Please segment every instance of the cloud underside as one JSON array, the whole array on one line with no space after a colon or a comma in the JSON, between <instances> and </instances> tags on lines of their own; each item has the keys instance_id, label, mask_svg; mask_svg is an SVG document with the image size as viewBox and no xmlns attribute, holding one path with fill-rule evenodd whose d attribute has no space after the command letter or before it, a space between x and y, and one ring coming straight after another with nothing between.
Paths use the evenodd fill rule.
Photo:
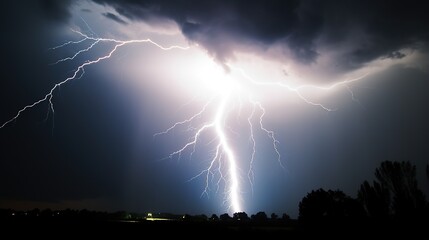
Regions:
<instances>
[{"instance_id":1,"label":"cloud underside","mask_svg":"<svg viewBox=\"0 0 429 240\"><path fill-rule=\"evenodd\" d=\"M228 1L216 0L179 0L175 1L163 0L92 0L97 3L111 7L116 11L103 13L105 17L123 25L135 21L143 21L154 24L164 21L177 23L185 37L203 47L217 60L222 63L228 62L239 52L249 52L277 59L283 62L292 61L303 66L319 66L332 68L336 72L346 72L357 69L377 59L402 59L409 53L415 51L427 53L429 34L427 29L429 6L422 1L414 0L403 1L375 0L333 0L329 1L299 0L286 1L278 0L256 1L232 0ZM71 14L66 11L72 1L64 1L40 0L46 11L46 15L53 19L66 18ZM412 51L403 51L405 48Z\"/></svg>"},{"instance_id":2,"label":"cloud underside","mask_svg":"<svg viewBox=\"0 0 429 240\"><path fill-rule=\"evenodd\" d=\"M401 2L383 1L238 1L183 1L162 1L126 0L122 1L108 0L94 0L98 3L110 5L122 16L132 21L139 20L149 22L164 20L172 20L176 22L185 36L190 40L198 43L203 46L218 60L223 62L234 56L234 52L238 50L245 51L251 49L268 52L272 49L276 49L274 55L287 57L304 64L311 64L316 63L324 52L335 52L335 59L333 63L341 70L348 70L358 68L364 64L378 58L390 58L397 59L405 56L400 50L404 48L418 49L426 46L429 37L426 25L429 21L428 14L429 8L420 1L405 1Z\"/></svg>"},{"instance_id":3,"label":"cloud underside","mask_svg":"<svg viewBox=\"0 0 429 240\"><path fill-rule=\"evenodd\" d=\"M125 25L127 25L127 22L123 20L123 19L112 13L108 12L107 13L103 13L102 15L109 19L110 19L118 23Z\"/></svg>"}]
</instances>

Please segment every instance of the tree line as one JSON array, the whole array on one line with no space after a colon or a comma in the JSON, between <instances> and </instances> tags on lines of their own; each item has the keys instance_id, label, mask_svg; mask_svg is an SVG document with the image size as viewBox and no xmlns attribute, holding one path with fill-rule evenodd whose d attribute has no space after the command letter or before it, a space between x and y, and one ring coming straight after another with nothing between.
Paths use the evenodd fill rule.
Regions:
<instances>
[{"instance_id":1,"label":"tree line","mask_svg":"<svg viewBox=\"0 0 429 240\"><path fill-rule=\"evenodd\" d=\"M312 191L305 196L299 204L299 219L310 220L325 218L344 218L349 217L360 218L364 217L375 218L420 218L429 215L429 205L422 190L419 189L416 174L416 167L409 162L398 162L384 161L375 171L375 179L373 182L365 181L361 184L357 194L357 198L352 198L340 190L328 190L320 189ZM429 167L427 167L427 174L429 179Z\"/></svg>"},{"instance_id":2,"label":"tree line","mask_svg":"<svg viewBox=\"0 0 429 240\"><path fill-rule=\"evenodd\" d=\"M356 198L352 198L340 190L326 190L321 188L310 192L300 201L298 220L304 222L349 219L359 220L370 219L429 219L429 205L423 192L419 189L416 174L416 167L409 162L400 162L384 161L375 170L375 180L371 182L365 181L360 185ZM128 213L124 211L112 213L84 210L73 210L69 209L56 211L34 209L30 211L17 211L10 209L0 209L0 218L46 218L69 219L118 220L146 220L147 214ZM227 213L219 215L214 214L209 217L204 214L193 215L162 214L162 218L179 221L206 222L204 221L219 222L266 222L275 223L284 222L289 223L293 221L286 212L280 216L274 213L269 216L262 211L250 216L244 212L236 212L231 216ZM429 164L425 170L429 181Z\"/></svg>"}]
</instances>

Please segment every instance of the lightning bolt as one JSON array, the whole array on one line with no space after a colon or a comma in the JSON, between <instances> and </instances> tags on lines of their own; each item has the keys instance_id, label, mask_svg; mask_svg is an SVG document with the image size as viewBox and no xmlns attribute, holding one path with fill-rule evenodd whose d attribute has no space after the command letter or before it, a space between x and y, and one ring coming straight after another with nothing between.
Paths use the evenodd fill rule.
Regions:
<instances>
[{"instance_id":1,"label":"lightning bolt","mask_svg":"<svg viewBox=\"0 0 429 240\"><path fill-rule=\"evenodd\" d=\"M157 47L162 50L166 51L175 49L179 49L186 50L190 48L188 47L179 46L173 45L174 46L165 47L149 39L128 40L126 41L114 39L106 38L101 38L89 36L77 30L71 30L76 33L82 37L82 39L77 41L69 41L63 44L50 48L53 50L65 47L71 45L82 43L88 41L94 42L87 48L78 51L73 55L59 60L54 63L54 65L59 63L68 61L73 60L82 53L87 52L94 48L97 45L102 42L108 42L114 44L111 50L105 55L97 58L93 60L89 60L78 66L71 75L62 81L58 83L56 83L44 97L30 104L25 106L18 111L15 116L10 119L2 124L0 127L0 130L10 123L18 119L22 113L44 102L49 102L49 112L55 113L54 105L52 101L54 96L54 92L63 85L73 80L80 79L84 75L86 67L100 62L109 58L121 47L132 44L145 43L151 44Z\"/></svg>"},{"instance_id":2,"label":"lightning bolt","mask_svg":"<svg viewBox=\"0 0 429 240\"><path fill-rule=\"evenodd\" d=\"M200 126L187 128L191 133L191 138L177 150L172 152L168 158L173 158L177 156L180 159L187 150L192 149L189 155L190 159L196 150L196 146L201 139L203 134L207 132L213 132L218 143L215 148L214 154L210 159L208 167L190 179L189 182L200 177L205 177L205 186L201 196L205 195L208 196L210 191L210 183L216 175L220 176L215 184L217 192L222 181L226 183L224 192L225 196L224 202L233 213L243 211L240 186L239 170L237 163L239 162L228 139L227 112L232 112L233 104L235 99L230 96L242 89L238 86L234 84L238 82L236 79L230 79L233 81L225 93L218 97L218 99L213 98L207 101L200 111L186 119L175 123L164 131L154 134L156 136L167 134L183 125L192 125L205 114L212 105L216 106L215 115L210 117L211 121L205 122ZM248 98L246 104L250 105L251 109L250 113L247 117L247 123L249 127L249 133L252 150L249 162L249 168L247 176L253 193L253 185L255 180L254 165L257 145L254 131L258 129L264 133L272 143L272 148L277 156L277 161L280 166L285 169L281 159L281 155L278 146L280 143L275 136L275 132L266 128L263 122L266 114L266 110L261 102L253 99L251 92L248 92ZM228 65L229 68L238 72L238 75L246 80L246 84L257 86L274 87L281 87L294 94L300 99L308 104L329 112L337 110L313 101L304 95L303 91L309 89L313 89L321 91L330 91L336 88L342 87L350 93L353 101L359 102L355 96L350 85L351 84L364 78L366 74L359 77L338 82L332 84L327 86L308 85L290 86L282 82L268 82L258 81L248 76L244 70L230 65ZM242 113L243 99L238 97L238 114ZM227 171L221 168L224 165L228 165Z\"/></svg>"},{"instance_id":3,"label":"lightning bolt","mask_svg":"<svg viewBox=\"0 0 429 240\"><path fill-rule=\"evenodd\" d=\"M215 181L216 191L217 193L222 182L224 183L224 202L227 206L228 211L239 212L244 210L243 201L240 196L241 192L242 180L240 174L239 157L234 150L233 142L230 136L232 131L229 125L229 117L238 104L238 114L240 114L243 105L247 104L251 109L246 119L249 130L249 139L252 151L250 155L247 177L253 193L253 185L255 180L254 163L257 153L257 142L255 136L256 130L264 133L272 144L272 148L277 157L277 162L283 167L278 141L273 130L268 129L264 124L264 119L266 111L262 103L254 98L251 92L247 92L247 98L244 103L241 97L235 97L235 93L243 91L240 84L245 84L260 87L270 87L281 88L295 95L304 102L326 111L334 111L336 110L313 100L305 94L305 90L311 89L319 91L328 91L342 87L350 93L353 100L358 102L350 86L354 82L363 79L366 75L351 79L338 82L325 86L306 84L295 86L291 86L282 82L274 82L258 81L248 76L243 69L228 65L232 72L237 74L246 81L242 82L232 79L222 93L208 100L198 112L186 119L175 123L164 131L154 134L155 137L171 133L174 129L189 126L185 129L191 133L189 140L176 150L170 153L168 157L172 158L176 157L180 159L182 155L190 149L189 158L195 153L197 146L203 135L212 134L216 143L212 156L208 158L208 167L190 179L190 181L203 176L205 180L205 186L201 196L210 194L211 188L211 182ZM50 113L55 114L54 101L54 95L57 89L71 81L80 79L84 76L86 68L112 57L119 48L133 44L150 44L164 51L177 50L186 50L190 48L176 45L166 47L149 39L122 40L98 37L85 23L92 34L86 34L77 30L71 30L81 38L79 40L66 42L49 49L54 50L73 45L88 43L88 47L80 49L70 56L57 60L53 65L75 60L79 56L92 50L96 46L102 43L111 43L110 49L106 54L91 60L87 60L77 67L70 76L57 83L41 98L19 109L15 115L1 125L0 130L20 118L23 113L43 103L48 103L48 118ZM206 121L201 122L202 117L208 115L214 107L214 114Z\"/></svg>"}]
</instances>

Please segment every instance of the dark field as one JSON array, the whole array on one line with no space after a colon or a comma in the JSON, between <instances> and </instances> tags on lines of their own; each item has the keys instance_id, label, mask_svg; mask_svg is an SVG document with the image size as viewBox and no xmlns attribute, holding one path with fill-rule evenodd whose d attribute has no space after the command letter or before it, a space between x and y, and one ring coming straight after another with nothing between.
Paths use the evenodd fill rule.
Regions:
<instances>
[{"instance_id":1,"label":"dark field","mask_svg":"<svg viewBox=\"0 0 429 240\"><path fill-rule=\"evenodd\" d=\"M283 238L288 237L306 237L316 236L345 238L378 236L383 237L392 236L422 237L428 235L427 229L428 223L424 220L376 220L372 219L350 220L329 220L306 222L295 220L290 220L286 222L236 222L208 221L200 222L175 220L171 221L152 221L142 220L138 221L118 220L52 219L33 219L3 219L1 226L3 234L10 234L14 237L56 237L60 238L71 237L77 237L81 238L90 237L99 237L142 238L187 237L197 238L220 237L233 237L272 236Z\"/></svg>"}]
</instances>

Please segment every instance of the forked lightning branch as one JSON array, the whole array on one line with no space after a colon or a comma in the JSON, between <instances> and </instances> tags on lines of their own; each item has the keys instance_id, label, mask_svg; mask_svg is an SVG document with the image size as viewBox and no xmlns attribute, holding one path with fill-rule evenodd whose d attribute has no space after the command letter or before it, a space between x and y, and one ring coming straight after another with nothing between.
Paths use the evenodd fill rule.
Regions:
<instances>
[{"instance_id":1,"label":"forked lightning branch","mask_svg":"<svg viewBox=\"0 0 429 240\"><path fill-rule=\"evenodd\" d=\"M224 85L224 89L218 94L206 102L204 106L193 115L186 119L178 121L164 131L155 134L155 136L168 134L173 130L184 125L193 125L187 130L192 132L189 141L183 143L180 148L170 153L169 157L179 157L190 151L189 158L195 152L199 141L203 141L202 135L208 133L215 135L215 148L206 154L210 159L208 166L202 171L191 179L204 178L206 184L202 188L202 194L209 194L212 182L218 190L220 183L224 183L224 202L229 212L239 212L245 210L245 204L241 196L242 191L241 187L243 179L248 179L251 185L256 181L254 174L254 164L258 142L255 132L262 131L271 142L273 152L277 157L278 164L283 167L278 141L275 132L264 125L264 119L266 112L262 102L258 101L254 94L260 86L284 89L287 93L293 94L304 102L326 111L334 111L334 110L314 100L307 94L305 90L328 91L341 87L350 92L354 99L354 95L348 84L362 79L364 76L354 79L337 82L327 86L321 86L305 84L297 86L290 86L282 82L274 82L258 81L247 74L243 69L235 67L231 64L227 64L231 71L229 80ZM170 54L175 54L175 51L182 51L187 50L191 47L174 45L170 46L164 46L150 39L119 40L112 38L95 37L95 34L86 34L77 30L71 30L81 38L76 41L70 41L50 49L53 50L75 46L79 46L83 43L87 43L88 47L79 49L69 56L55 61L54 65L69 61L76 61L77 57L89 52L102 43L110 43L107 54L83 61L67 78L59 81L44 95L39 99L21 108L8 120L0 125L0 129L7 127L25 114L25 112L44 103L48 105L50 114L55 114L55 93L62 86L68 83L82 78L85 73L85 69L100 62L105 61L114 56L118 49L132 44L149 45L163 51L170 51ZM231 107L244 104L249 105L251 110L246 117L250 137L251 151L249 159L245 159L249 164L247 176L243 176L239 168L237 150L229 136L230 132L227 118L235 112ZM212 113L210 117L202 122L200 116ZM245 81L235 81L232 73L239 77ZM236 91L245 92L236 98ZM242 87L243 83L252 87ZM214 175L218 178L213 181ZM213 113L209 109L214 109ZM245 161L241 158L240 162Z\"/></svg>"}]
</instances>

